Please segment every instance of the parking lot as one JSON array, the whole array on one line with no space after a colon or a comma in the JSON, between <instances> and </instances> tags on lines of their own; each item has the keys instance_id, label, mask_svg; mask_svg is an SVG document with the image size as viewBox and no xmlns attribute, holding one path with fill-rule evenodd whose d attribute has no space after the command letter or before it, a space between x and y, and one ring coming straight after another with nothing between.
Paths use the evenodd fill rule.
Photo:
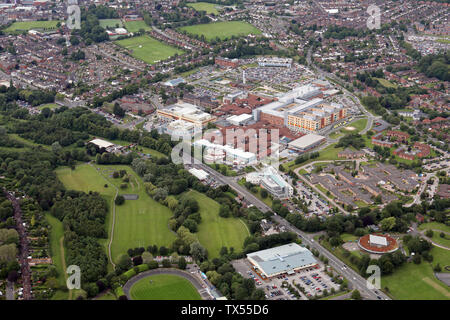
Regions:
<instances>
[{"instance_id":1,"label":"parking lot","mask_svg":"<svg viewBox=\"0 0 450 320\"><path fill-rule=\"evenodd\" d=\"M337 292L339 289L339 284L335 283L324 271L324 267L318 260L318 264L317 268L312 267L298 271L291 275L285 274L273 277L271 279L265 280L257 273L253 269L251 264L245 259L240 259L232 262L235 269L245 278L250 278L254 280L257 288L264 290L267 299L274 300L299 300L284 284L286 282L295 288L300 295L300 300L308 300L317 294L318 296L322 295L325 288L329 294L333 287ZM301 293L296 286L297 284L305 289L305 294Z\"/></svg>"},{"instance_id":2,"label":"parking lot","mask_svg":"<svg viewBox=\"0 0 450 320\"><path fill-rule=\"evenodd\" d=\"M309 217L313 214L321 215L324 214L328 214L330 207L326 200L321 197L309 187L305 185L302 181L298 181L296 186L299 197L307 202L311 202L309 209Z\"/></svg>"}]
</instances>

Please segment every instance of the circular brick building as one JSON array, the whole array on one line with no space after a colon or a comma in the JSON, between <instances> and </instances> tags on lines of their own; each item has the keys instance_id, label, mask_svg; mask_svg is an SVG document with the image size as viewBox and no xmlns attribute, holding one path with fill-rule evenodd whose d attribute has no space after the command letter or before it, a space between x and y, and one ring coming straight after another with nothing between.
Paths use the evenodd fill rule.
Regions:
<instances>
[{"instance_id":1,"label":"circular brick building","mask_svg":"<svg viewBox=\"0 0 450 320\"><path fill-rule=\"evenodd\" d=\"M370 234L363 236L359 239L358 244L361 249L370 253L377 254L382 254L394 252L398 249L398 245L396 240L388 235L382 234Z\"/></svg>"}]
</instances>

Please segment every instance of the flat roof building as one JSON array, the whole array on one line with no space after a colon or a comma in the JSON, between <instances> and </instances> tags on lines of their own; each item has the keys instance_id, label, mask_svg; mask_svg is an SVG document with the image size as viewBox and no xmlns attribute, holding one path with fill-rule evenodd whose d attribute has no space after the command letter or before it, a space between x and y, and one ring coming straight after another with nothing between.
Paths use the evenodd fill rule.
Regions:
<instances>
[{"instance_id":1,"label":"flat roof building","mask_svg":"<svg viewBox=\"0 0 450 320\"><path fill-rule=\"evenodd\" d=\"M88 142L91 143L99 147L100 148L104 148L106 149L110 147L114 146L114 144L105 140L96 138Z\"/></svg>"},{"instance_id":2,"label":"flat roof building","mask_svg":"<svg viewBox=\"0 0 450 320\"><path fill-rule=\"evenodd\" d=\"M288 143L288 148L304 152L305 151L315 147L325 140L325 137L320 135L314 134L308 134Z\"/></svg>"},{"instance_id":3,"label":"flat roof building","mask_svg":"<svg viewBox=\"0 0 450 320\"><path fill-rule=\"evenodd\" d=\"M174 87L175 87L180 84L182 83L186 83L186 81L182 78L177 78L175 79L169 80L165 82L164 83L165 86Z\"/></svg>"},{"instance_id":4,"label":"flat roof building","mask_svg":"<svg viewBox=\"0 0 450 320\"><path fill-rule=\"evenodd\" d=\"M369 242L371 245L386 246L387 246L387 239L385 237L374 235L369 235Z\"/></svg>"},{"instance_id":5,"label":"flat roof building","mask_svg":"<svg viewBox=\"0 0 450 320\"><path fill-rule=\"evenodd\" d=\"M192 168L189 170L189 174L190 173L200 180L202 181L207 179L207 178L209 174L205 171L201 169Z\"/></svg>"},{"instance_id":6,"label":"flat roof building","mask_svg":"<svg viewBox=\"0 0 450 320\"><path fill-rule=\"evenodd\" d=\"M191 122L198 127L202 127L206 126L210 122L215 121L217 118L213 116L208 113L202 111L195 105L187 103L177 103L164 108L162 108L157 110L157 114L160 119L168 121L179 120L183 120L187 122Z\"/></svg>"},{"instance_id":7,"label":"flat roof building","mask_svg":"<svg viewBox=\"0 0 450 320\"><path fill-rule=\"evenodd\" d=\"M286 273L291 274L298 270L316 265L317 262L312 253L307 249L295 243L292 243L280 246L247 254L247 258L252 265L264 276L268 278Z\"/></svg>"},{"instance_id":8,"label":"flat roof building","mask_svg":"<svg viewBox=\"0 0 450 320\"><path fill-rule=\"evenodd\" d=\"M226 119L227 121L234 125L242 125L247 123L253 119L253 116L249 114L242 114L240 115L235 115L231 116Z\"/></svg>"}]
</instances>

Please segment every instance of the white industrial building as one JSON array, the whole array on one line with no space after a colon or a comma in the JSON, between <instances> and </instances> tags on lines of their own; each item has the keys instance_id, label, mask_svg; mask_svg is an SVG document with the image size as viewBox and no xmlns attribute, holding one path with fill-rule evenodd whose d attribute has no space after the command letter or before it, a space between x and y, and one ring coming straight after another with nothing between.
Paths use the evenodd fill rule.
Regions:
<instances>
[{"instance_id":1,"label":"white industrial building","mask_svg":"<svg viewBox=\"0 0 450 320\"><path fill-rule=\"evenodd\" d=\"M221 157L225 163L235 165L247 165L256 164L257 160L256 154L249 152L244 151L240 149L236 149L230 146L226 145L221 145L212 143L205 139L201 139L194 142L194 147L202 147L206 148L206 154L214 155L219 162ZM204 156L205 161L212 160Z\"/></svg>"},{"instance_id":2,"label":"white industrial building","mask_svg":"<svg viewBox=\"0 0 450 320\"><path fill-rule=\"evenodd\" d=\"M160 120L164 121L169 122L176 120L183 120L187 122L193 123L196 127L205 127L208 123L216 120L217 118L208 113L204 112L198 107L195 105L187 103L177 103L157 110L157 114Z\"/></svg>"},{"instance_id":3,"label":"white industrial building","mask_svg":"<svg viewBox=\"0 0 450 320\"><path fill-rule=\"evenodd\" d=\"M254 184L258 184L265 189L271 194L276 197L282 199L286 199L292 197L294 190L292 186L287 182L283 179L276 169L271 166L267 166L263 171L259 172L253 172L246 175L246 181Z\"/></svg>"},{"instance_id":4,"label":"white industrial building","mask_svg":"<svg viewBox=\"0 0 450 320\"><path fill-rule=\"evenodd\" d=\"M292 65L292 58L269 57L260 57L262 58L258 58L257 62L260 67L285 67L290 68Z\"/></svg>"},{"instance_id":5,"label":"white industrial building","mask_svg":"<svg viewBox=\"0 0 450 320\"><path fill-rule=\"evenodd\" d=\"M313 148L319 145L324 141L325 141L325 137L320 135L314 134L308 134L299 138L288 143L288 148L294 150L303 152Z\"/></svg>"},{"instance_id":6,"label":"white industrial building","mask_svg":"<svg viewBox=\"0 0 450 320\"><path fill-rule=\"evenodd\" d=\"M317 262L312 253L307 249L295 243L292 243L280 246L247 254L247 259L254 267L256 271L266 278L270 278L282 274L293 274L298 270L311 267L316 266Z\"/></svg>"},{"instance_id":7,"label":"white industrial building","mask_svg":"<svg viewBox=\"0 0 450 320\"><path fill-rule=\"evenodd\" d=\"M176 120L162 126L161 129L161 133L165 133L171 135L171 136L184 137L186 136L191 137L196 131L201 130L197 127L196 127L194 123L182 120Z\"/></svg>"},{"instance_id":8,"label":"white industrial building","mask_svg":"<svg viewBox=\"0 0 450 320\"><path fill-rule=\"evenodd\" d=\"M201 169L192 168L187 171L197 178L201 181L206 180L209 175L207 172Z\"/></svg>"},{"instance_id":9,"label":"white industrial building","mask_svg":"<svg viewBox=\"0 0 450 320\"><path fill-rule=\"evenodd\" d=\"M101 149L105 149L106 152L120 152L123 147L124 146L118 146L111 142L101 139L96 138L88 142L88 144L90 143L96 146Z\"/></svg>"},{"instance_id":10,"label":"white industrial building","mask_svg":"<svg viewBox=\"0 0 450 320\"><path fill-rule=\"evenodd\" d=\"M227 121L234 125L243 125L253 120L253 116L250 114L243 114L239 115L235 115L231 116L226 119Z\"/></svg>"}]
</instances>

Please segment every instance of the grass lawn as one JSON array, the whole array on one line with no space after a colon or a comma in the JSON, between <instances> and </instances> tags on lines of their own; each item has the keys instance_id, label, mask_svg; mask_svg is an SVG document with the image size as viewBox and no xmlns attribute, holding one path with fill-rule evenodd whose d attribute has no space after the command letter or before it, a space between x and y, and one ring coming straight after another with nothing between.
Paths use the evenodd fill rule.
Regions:
<instances>
[{"instance_id":1,"label":"grass lawn","mask_svg":"<svg viewBox=\"0 0 450 320\"><path fill-rule=\"evenodd\" d=\"M218 215L220 206L215 200L209 198L205 195L194 190L192 190L187 193L197 200L199 204L201 217L202 219L200 224L199 224L197 236L200 242L209 252L208 258L211 259L219 256L220 249L224 246L228 248L233 246L236 252L243 250L243 243L246 237L250 235L246 225L242 220L233 217L223 218Z\"/></svg>"},{"instance_id":2,"label":"grass lawn","mask_svg":"<svg viewBox=\"0 0 450 320\"><path fill-rule=\"evenodd\" d=\"M450 44L450 39L438 39L434 41L442 43L446 44Z\"/></svg>"},{"instance_id":3,"label":"grass lawn","mask_svg":"<svg viewBox=\"0 0 450 320\"><path fill-rule=\"evenodd\" d=\"M422 230L432 229L439 230L449 233L450 233L450 227L442 223L435 222L432 222L428 223L424 223L419 226L419 229Z\"/></svg>"},{"instance_id":4,"label":"grass lawn","mask_svg":"<svg viewBox=\"0 0 450 320\"><path fill-rule=\"evenodd\" d=\"M445 237L444 238L440 237L440 232L438 232L434 231L433 234L432 240L436 243L446 247L450 248L450 235L448 234L444 234ZM450 256L450 251L449 254L448 252L449 256Z\"/></svg>"},{"instance_id":5,"label":"grass lawn","mask_svg":"<svg viewBox=\"0 0 450 320\"><path fill-rule=\"evenodd\" d=\"M100 297L94 300L117 300L117 299L114 293L110 291L108 291L108 292L104 294Z\"/></svg>"},{"instance_id":6,"label":"grass lawn","mask_svg":"<svg viewBox=\"0 0 450 320\"><path fill-rule=\"evenodd\" d=\"M261 34L261 31L252 25L246 22L240 21L228 21L224 22L219 22L206 24L202 24L182 27L179 29L191 34L200 35L198 36L204 35L205 39L209 41L218 37L222 40L231 38L233 36L246 36L250 34Z\"/></svg>"},{"instance_id":7,"label":"grass lawn","mask_svg":"<svg viewBox=\"0 0 450 320\"><path fill-rule=\"evenodd\" d=\"M186 279L175 275L160 274L154 275L142 279L133 285L130 291L131 296L133 300L201 300L201 297L193 285Z\"/></svg>"},{"instance_id":8,"label":"grass lawn","mask_svg":"<svg viewBox=\"0 0 450 320\"><path fill-rule=\"evenodd\" d=\"M439 263L442 269L442 272L450 272L450 271L447 271L444 267L450 265L450 255L448 250L434 246L432 250L431 249L431 253L433 257L433 263L432 261L433 266L437 265Z\"/></svg>"},{"instance_id":9,"label":"grass lawn","mask_svg":"<svg viewBox=\"0 0 450 320\"><path fill-rule=\"evenodd\" d=\"M336 160L340 160L340 158L338 158L338 153L344 150L343 149L342 147L335 148L336 143L330 145L324 149L320 151L319 152L319 157L312 159L307 160L307 161L300 164L295 165L295 161L293 161L291 166L288 168L293 170L299 167L304 166L310 163L315 161Z\"/></svg>"},{"instance_id":10,"label":"grass lawn","mask_svg":"<svg viewBox=\"0 0 450 320\"><path fill-rule=\"evenodd\" d=\"M112 28L116 28L116 25L119 25L119 27L123 27L123 24L121 20L119 19L100 19L99 22L101 27L106 29L108 27Z\"/></svg>"},{"instance_id":11,"label":"grass lawn","mask_svg":"<svg viewBox=\"0 0 450 320\"><path fill-rule=\"evenodd\" d=\"M115 263L120 255L126 253L129 248L144 247L155 244L159 246L169 246L177 236L168 229L168 221L173 213L166 207L152 199L145 191L142 180L130 167L122 165L110 165L106 166L97 166L100 170L102 174L103 180L106 179L118 188L122 182L121 178L114 179L111 175L113 171L126 170L128 174L132 176L131 181L126 189L119 189L119 194L138 194L139 200L126 200L124 204L120 206L116 206L116 218L114 230L114 237L112 242L111 251L112 258ZM108 231L110 231L112 221L108 221Z\"/></svg>"},{"instance_id":12,"label":"grass lawn","mask_svg":"<svg viewBox=\"0 0 450 320\"><path fill-rule=\"evenodd\" d=\"M51 109L51 110L60 108L61 106L55 103L51 103L47 104L44 104L37 107L41 110L45 108L47 108Z\"/></svg>"},{"instance_id":13,"label":"grass lawn","mask_svg":"<svg viewBox=\"0 0 450 320\"><path fill-rule=\"evenodd\" d=\"M257 193L251 193L254 195L260 200L270 207L272 207L272 199L269 193L269 196L265 198L262 197L261 192L262 188L260 186L256 186L257 191L258 189ZM245 187L245 178L243 178L238 181L239 182L237 183L244 187Z\"/></svg>"},{"instance_id":14,"label":"grass lawn","mask_svg":"<svg viewBox=\"0 0 450 320\"><path fill-rule=\"evenodd\" d=\"M186 4L188 5L187 6L191 7L197 11L206 11L207 14L213 14L218 15L219 13L220 12L216 9L216 5L211 3L201 2L197 2L193 3Z\"/></svg>"},{"instance_id":15,"label":"grass lawn","mask_svg":"<svg viewBox=\"0 0 450 320\"><path fill-rule=\"evenodd\" d=\"M65 270L62 259L62 255L64 248L61 248L61 242L60 242L64 235L63 226L61 221L54 217L49 213L45 214L46 219L51 226L50 239L50 251L53 262L58 272L58 280L60 285L65 285Z\"/></svg>"},{"instance_id":16,"label":"grass lawn","mask_svg":"<svg viewBox=\"0 0 450 320\"><path fill-rule=\"evenodd\" d=\"M137 146L137 148L140 152L142 149L142 153L149 154L153 157L159 158L164 157L168 158L167 157L166 155L156 150L141 146ZM125 141L121 140L108 140L111 142L120 145L125 146L130 145L130 142Z\"/></svg>"},{"instance_id":17,"label":"grass lawn","mask_svg":"<svg viewBox=\"0 0 450 320\"><path fill-rule=\"evenodd\" d=\"M145 62L151 64L153 64L166 59L176 54L182 54L183 51L174 47L168 45L148 36L137 36L139 37L134 37L116 41L115 43L129 50L132 56Z\"/></svg>"},{"instance_id":18,"label":"grass lawn","mask_svg":"<svg viewBox=\"0 0 450 320\"><path fill-rule=\"evenodd\" d=\"M341 239L345 242L352 241L354 241L358 239L358 237L351 234L345 233L344 233L340 235Z\"/></svg>"},{"instance_id":19,"label":"grass lawn","mask_svg":"<svg viewBox=\"0 0 450 320\"><path fill-rule=\"evenodd\" d=\"M326 195L327 195L328 198L332 199L336 198L331 193L331 191L329 195L327 194L328 190L319 184L316 184L315 187L321 191Z\"/></svg>"},{"instance_id":20,"label":"grass lawn","mask_svg":"<svg viewBox=\"0 0 450 320\"><path fill-rule=\"evenodd\" d=\"M403 300L417 300L421 299L430 300L450 300L450 290L438 280L434 277L432 266L440 262L441 266L450 264L450 255L441 253L440 250L444 251L446 250L434 247L431 252L434 258L432 265L424 261L417 265L412 262L407 263L394 271L394 273L390 275L381 277L381 285L383 289L387 286L391 295L396 299Z\"/></svg>"},{"instance_id":21,"label":"grass lawn","mask_svg":"<svg viewBox=\"0 0 450 320\"><path fill-rule=\"evenodd\" d=\"M11 133L13 134L8 134L11 138L18 141L23 143L24 144L29 147L36 147L40 146L45 149L47 150L51 150L51 147L46 145L39 144L27 139L23 138L17 134L15 134Z\"/></svg>"},{"instance_id":22,"label":"grass lawn","mask_svg":"<svg viewBox=\"0 0 450 320\"><path fill-rule=\"evenodd\" d=\"M53 20L49 21L29 21L15 22L10 26L4 30L5 32L10 33L15 33L23 31L28 31L32 29L49 30L56 29L56 25L61 21L56 20Z\"/></svg>"},{"instance_id":23,"label":"grass lawn","mask_svg":"<svg viewBox=\"0 0 450 320\"><path fill-rule=\"evenodd\" d=\"M341 137L344 135L341 132L337 131L338 132L334 132L329 135L329 138L332 139L336 139Z\"/></svg>"},{"instance_id":24,"label":"grass lawn","mask_svg":"<svg viewBox=\"0 0 450 320\"><path fill-rule=\"evenodd\" d=\"M119 194L136 194L139 196L138 200L126 200L124 204L116 207L116 218L114 230L114 236L111 248L112 260L116 261L119 255L126 253L129 248L144 247L155 244L159 246L169 246L176 236L168 229L168 220L172 216L172 212L166 207L155 201L147 195L144 189L142 180L134 172L130 167L122 165L94 166L84 164L76 167L74 171L69 168L62 168L56 170L58 177L68 189L80 190L85 192L92 191L97 191L103 196L108 203L110 208L110 213L105 224L109 234L111 230L113 201L116 191L115 187L119 188L123 180L119 178L115 179L111 176L113 171L126 170L132 177L126 189L119 189ZM109 239L99 240L105 246L105 250L107 250ZM107 189L103 186L107 184Z\"/></svg>"},{"instance_id":25,"label":"grass lawn","mask_svg":"<svg viewBox=\"0 0 450 320\"><path fill-rule=\"evenodd\" d=\"M365 117L364 119L360 119L351 123L350 123L348 127L353 127L356 129L352 131L345 130L345 128L342 129L342 132L347 133L356 133L361 131L366 128L367 123L367 119Z\"/></svg>"},{"instance_id":26,"label":"grass lawn","mask_svg":"<svg viewBox=\"0 0 450 320\"><path fill-rule=\"evenodd\" d=\"M125 23L125 27L128 31L133 33L137 32L141 29L143 29L146 31L152 30L151 29L151 27L146 24L145 21L141 20L139 21L126 21Z\"/></svg>"},{"instance_id":27,"label":"grass lawn","mask_svg":"<svg viewBox=\"0 0 450 320\"><path fill-rule=\"evenodd\" d=\"M373 78L375 79L383 86L389 88L397 88L398 86L390 81L383 78Z\"/></svg>"}]
</instances>

